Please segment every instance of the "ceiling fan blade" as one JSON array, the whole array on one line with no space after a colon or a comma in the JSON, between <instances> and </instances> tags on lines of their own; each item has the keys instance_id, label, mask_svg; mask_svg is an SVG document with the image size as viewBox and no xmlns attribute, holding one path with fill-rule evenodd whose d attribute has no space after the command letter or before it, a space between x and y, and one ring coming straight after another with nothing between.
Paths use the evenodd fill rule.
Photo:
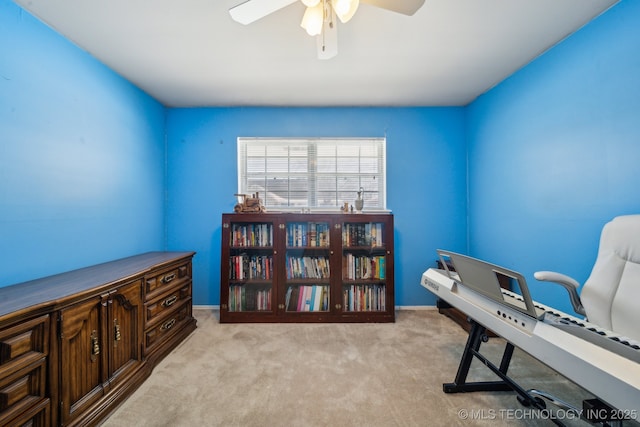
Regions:
<instances>
[{"instance_id":1,"label":"ceiling fan blade","mask_svg":"<svg viewBox=\"0 0 640 427\"><path fill-rule=\"evenodd\" d=\"M336 14L331 7L331 15L330 19L326 19L323 24L323 28L320 35L316 36L317 44L317 49L318 59L323 59L323 60L332 58L337 55L338 51L337 40L337 23Z\"/></svg>"},{"instance_id":2,"label":"ceiling fan blade","mask_svg":"<svg viewBox=\"0 0 640 427\"><path fill-rule=\"evenodd\" d=\"M425 2L425 0L361 0L361 2L381 8L392 11L411 16L421 8Z\"/></svg>"},{"instance_id":3,"label":"ceiling fan blade","mask_svg":"<svg viewBox=\"0 0 640 427\"><path fill-rule=\"evenodd\" d=\"M229 13L234 20L242 24L247 25L272 13L287 6L296 2L298 0L247 0L242 3L229 9Z\"/></svg>"}]
</instances>

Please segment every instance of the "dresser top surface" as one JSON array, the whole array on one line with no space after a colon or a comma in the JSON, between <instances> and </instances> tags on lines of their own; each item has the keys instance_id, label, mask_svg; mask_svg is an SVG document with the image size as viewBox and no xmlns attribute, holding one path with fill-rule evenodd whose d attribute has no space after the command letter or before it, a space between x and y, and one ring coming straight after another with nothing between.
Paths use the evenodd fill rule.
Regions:
<instances>
[{"instance_id":1,"label":"dresser top surface","mask_svg":"<svg viewBox=\"0 0 640 427\"><path fill-rule=\"evenodd\" d=\"M76 294L125 281L129 278L142 275L151 269L192 257L195 252L150 252L133 256L90 266L5 287L0 288L0 323L8 315L34 306L47 304L47 305L59 303L64 299Z\"/></svg>"}]
</instances>

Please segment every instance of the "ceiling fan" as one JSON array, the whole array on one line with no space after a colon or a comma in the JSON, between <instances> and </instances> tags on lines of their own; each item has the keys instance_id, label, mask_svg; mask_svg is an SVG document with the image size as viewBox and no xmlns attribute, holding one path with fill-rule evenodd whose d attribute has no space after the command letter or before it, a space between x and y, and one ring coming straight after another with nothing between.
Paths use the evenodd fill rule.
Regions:
<instances>
[{"instance_id":1,"label":"ceiling fan","mask_svg":"<svg viewBox=\"0 0 640 427\"><path fill-rule=\"evenodd\" d=\"M317 37L318 59L328 59L337 55L337 24L336 17L343 23L348 22L356 12L360 2L406 15L412 15L421 8L426 0L300 0L306 7L302 20L301 25L309 35ZM245 25L249 24L268 15L294 3L299 0L247 0L242 3L229 9L229 13L234 20Z\"/></svg>"}]
</instances>

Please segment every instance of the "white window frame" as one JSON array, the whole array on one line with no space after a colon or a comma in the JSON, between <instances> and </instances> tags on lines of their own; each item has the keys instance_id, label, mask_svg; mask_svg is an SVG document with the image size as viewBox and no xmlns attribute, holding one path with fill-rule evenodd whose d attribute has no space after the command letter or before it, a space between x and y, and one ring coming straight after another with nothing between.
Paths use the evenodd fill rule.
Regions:
<instances>
[{"instance_id":1,"label":"white window frame","mask_svg":"<svg viewBox=\"0 0 640 427\"><path fill-rule=\"evenodd\" d=\"M238 193L251 195L258 192L267 210L282 211L337 211L347 202L353 205L360 187L364 189L364 211L387 211L386 198L386 137L360 138L289 138L237 137L238 184ZM269 192L269 182L288 189ZM336 170L319 171L318 161ZM335 179L335 195L332 190L322 192L319 188L327 189L327 182L332 186ZM297 186L307 190L296 193L292 188ZM321 194L325 194L325 202L317 201L322 198ZM330 154L334 146L336 159ZM275 204L276 198L284 202ZM250 181L260 184L251 185ZM273 166L270 171L269 162Z\"/></svg>"}]
</instances>

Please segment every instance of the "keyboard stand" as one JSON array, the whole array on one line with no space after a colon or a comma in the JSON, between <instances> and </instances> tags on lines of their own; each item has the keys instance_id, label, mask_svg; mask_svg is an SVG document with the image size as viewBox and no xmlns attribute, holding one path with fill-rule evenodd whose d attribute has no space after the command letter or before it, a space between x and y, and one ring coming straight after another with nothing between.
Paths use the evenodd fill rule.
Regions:
<instances>
[{"instance_id":1,"label":"keyboard stand","mask_svg":"<svg viewBox=\"0 0 640 427\"><path fill-rule=\"evenodd\" d=\"M507 342L505 348L499 368L480 353L480 344L489 340L484 326L474 320L469 318L471 325L470 331L454 382L442 384L444 393L451 393L485 391L513 391L517 393L519 402L525 406L535 408L541 410L546 410L546 406L542 399L533 396L514 381L507 374L514 348L513 344ZM496 381L489 381L467 382L467 378L470 367L474 357L478 359L502 380ZM555 419L551 419L556 425L563 426L561 422Z\"/></svg>"}]
</instances>

